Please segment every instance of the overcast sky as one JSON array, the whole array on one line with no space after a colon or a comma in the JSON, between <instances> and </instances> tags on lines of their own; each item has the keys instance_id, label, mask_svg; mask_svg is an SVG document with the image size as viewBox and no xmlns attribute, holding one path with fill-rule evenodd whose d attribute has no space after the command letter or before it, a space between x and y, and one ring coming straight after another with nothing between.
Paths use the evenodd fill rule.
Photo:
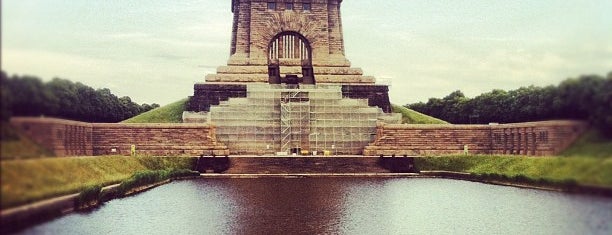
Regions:
<instances>
[{"instance_id":1,"label":"overcast sky","mask_svg":"<svg viewBox=\"0 0 612 235\"><path fill-rule=\"evenodd\" d=\"M508 90L530 85L542 86L556 84L565 78L588 74L605 75L612 70L612 1L608 0L505 0L501 1L489 0L345 0L342 6L343 27L347 58L357 67L362 67L364 74L392 80L390 96L393 103L402 104L424 101L431 97L442 97L455 90L462 90L469 98L496 88ZM55 76L81 82L96 88L109 88L119 96L129 96L138 103L158 103L163 105L193 94L194 82L203 82L206 74L215 72L217 66L225 65L228 59L232 18L229 0L13 0L2 0L2 69L10 74L33 75L49 80Z\"/></svg>"}]
</instances>

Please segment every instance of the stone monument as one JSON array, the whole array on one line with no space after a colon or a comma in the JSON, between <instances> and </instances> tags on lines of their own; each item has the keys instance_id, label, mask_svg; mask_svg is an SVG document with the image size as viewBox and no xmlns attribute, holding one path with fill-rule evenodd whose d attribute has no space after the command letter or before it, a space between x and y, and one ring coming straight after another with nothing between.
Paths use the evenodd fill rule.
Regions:
<instances>
[{"instance_id":1,"label":"stone monument","mask_svg":"<svg viewBox=\"0 0 612 235\"><path fill-rule=\"evenodd\" d=\"M233 0L231 5L233 14L233 22L230 55L227 65L218 67L217 73L206 76L205 82L194 85L194 94L190 99L183 117L184 122L210 122L217 128L216 135L218 140L228 146L231 154L283 155L292 154L361 154L364 147L375 139L377 122L398 123L402 116L392 114L388 96L388 86L375 84L375 77L365 76L360 68L353 68L345 55L340 8L343 0Z\"/></svg>"},{"instance_id":2,"label":"stone monument","mask_svg":"<svg viewBox=\"0 0 612 235\"><path fill-rule=\"evenodd\" d=\"M246 97L246 85L253 83L280 83L281 78L296 76L304 83L317 84L336 84L342 86L343 97L368 99L369 106L377 106L387 113L391 112L388 94L388 86L375 84L375 78L363 75L362 69L352 67L345 55L341 16L341 0L232 0L231 7L233 14L233 22L230 55L227 66L218 67L216 74L206 75L205 83L195 84L194 93L188 104L188 110L197 112L201 111L208 112L211 105L217 105L231 97Z\"/></svg>"}]
</instances>

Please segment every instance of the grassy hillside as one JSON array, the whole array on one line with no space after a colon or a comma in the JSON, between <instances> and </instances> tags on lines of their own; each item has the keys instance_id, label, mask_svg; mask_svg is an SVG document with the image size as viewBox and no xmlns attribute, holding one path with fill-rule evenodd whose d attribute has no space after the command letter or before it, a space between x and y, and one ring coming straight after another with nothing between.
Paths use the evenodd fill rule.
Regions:
<instances>
[{"instance_id":1,"label":"grassy hillside","mask_svg":"<svg viewBox=\"0 0 612 235\"><path fill-rule=\"evenodd\" d=\"M448 122L423 114L399 105L392 104L392 111L396 113L401 113L402 115L402 123L411 124L448 124Z\"/></svg>"},{"instance_id":2,"label":"grassy hillside","mask_svg":"<svg viewBox=\"0 0 612 235\"><path fill-rule=\"evenodd\" d=\"M24 137L20 135L7 123L3 122L1 125L0 148L0 157L2 160L13 159L37 158L42 157L47 157L55 155L50 151L36 144L28 138Z\"/></svg>"},{"instance_id":3,"label":"grassy hillside","mask_svg":"<svg viewBox=\"0 0 612 235\"><path fill-rule=\"evenodd\" d=\"M495 175L505 177L509 179L514 179L518 182L539 182L564 183L572 182L582 185L594 185L612 188L612 158L572 157L539 157L505 156L495 156L479 155L477 156L450 156L417 158L415 164L422 170L442 170L464 172L472 173L478 175Z\"/></svg>"},{"instance_id":4,"label":"grassy hillside","mask_svg":"<svg viewBox=\"0 0 612 235\"><path fill-rule=\"evenodd\" d=\"M523 183L536 182L565 183L594 186L600 186L612 188L612 139L606 138L596 129L591 129L584 134L571 146L558 157L536 157L514 156L489 156L485 155L473 156L451 156L419 158L417 164L421 170L442 170L466 172L484 176L497 176Z\"/></svg>"},{"instance_id":5,"label":"grassy hillside","mask_svg":"<svg viewBox=\"0 0 612 235\"><path fill-rule=\"evenodd\" d=\"M601 132L595 129L591 129L584 134L574 143L566 150L560 155L570 157L588 157L603 158L612 159L612 139L608 138L605 138Z\"/></svg>"},{"instance_id":6,"label":"grassy hillside","mask_svg":"<svg viewBox=\"0 0 612 235\"><path fill-rule=\"evenodd\" d=\"M154 109L131 118L125 120L121 123L182 123L182 114L185 109L185 106L188 99L186 98L176 102Z\"/></svg>"},{"instance_id":7,"label":"grassy hillside","mask_svg":"<svg viewBox=\"0 0 612 235\"><path fill-rule=\"evenodd\" d=\"M1 202L2 209L56 196L79 192L85 187L97 185L108 185L126 180L135 173L150 170L179 169L190 169L194 162L195 158L166 157L135 157L113 156L105 156L103 157L81 157L49 158L2 161L0 175L2 180L1 189L2 193Z\"/></svg>"}]
</instances>

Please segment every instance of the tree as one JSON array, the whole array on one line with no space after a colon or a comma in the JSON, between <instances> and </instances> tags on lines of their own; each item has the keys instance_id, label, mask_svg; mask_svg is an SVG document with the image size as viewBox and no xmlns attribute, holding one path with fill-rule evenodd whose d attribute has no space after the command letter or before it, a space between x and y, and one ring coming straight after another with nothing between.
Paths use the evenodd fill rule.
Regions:
<instances>
[{"instance_id":1,"label":"tree","mask_svg":"<svg viewBox=\"0 0 612 235\"><path fill-rule=\"evenodd\" d=\"M479 123L498 122L502 123L535 121L551 119L580 119L587 120L597 127L612 135L612 71L605 77L594 75L582 76L576 79L566 79L557 86L538 87L534 86L524 87L515 90L507 91L497 89L482 94L472 99L465 97L461 91L455 91L442 99L436 98L430 98L426 104L421 102L407 105L405 106L428 115L443 119L452 123Z\"/></svg>"},{"instance_id":2,"label":"tree","mask_svg":"<svg viewBox=\"0 0 612 235\"><path fill-rule=\"evenodd\" d=\"M37 77L27 76L20 77L15 75L10 78L2 71L0 79L2 100L2 116L3 120L7 120L11 115L22 116L35 116L44 115L90 122L117 122L131 117L159 106L158 104L149 105L145 104L141 105L134 103L131 98L126 96L118 98L107 88L95 90L88 86L81 83L75 83L69 80L59 78L55 78L48 82L44 83Z\"/></svg>"}]
</instances>

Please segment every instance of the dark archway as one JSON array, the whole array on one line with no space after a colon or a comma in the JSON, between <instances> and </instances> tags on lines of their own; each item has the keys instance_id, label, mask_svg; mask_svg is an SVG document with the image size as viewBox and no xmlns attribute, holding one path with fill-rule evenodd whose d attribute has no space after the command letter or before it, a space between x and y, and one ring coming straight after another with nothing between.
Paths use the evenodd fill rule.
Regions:
<instances>
[{"instance_id":1,"label":"dark archway","mask_svg":"<svg viewBox=\"0 0 612 235\"><path fill-rule=\"evenodd\" d=\"M302 35L296 32L290 31L286 31L280 33L273 37L268 46L268 61L269 83L273 84L286 83L294 83L315 84L314 73L312 65L312 49L307 39ZM302 66L302 76L300 79L295 75L287 75L284 80L281 78L280 71L281 66Z\"/></svg>"},{"instance_id":2,"label":"dark archway","mask_svg":"<svg viewBox=\"0 0 612 235\"><path fill-rule=\"evenodd\" d=\"M277 63L281 66L291 66L312 65L312 49L308 40L302 35L296 32L290 31L286 31L280 33L273 37L268 46L268 60L269 64Z\"/></svg>"}]
</instances>

